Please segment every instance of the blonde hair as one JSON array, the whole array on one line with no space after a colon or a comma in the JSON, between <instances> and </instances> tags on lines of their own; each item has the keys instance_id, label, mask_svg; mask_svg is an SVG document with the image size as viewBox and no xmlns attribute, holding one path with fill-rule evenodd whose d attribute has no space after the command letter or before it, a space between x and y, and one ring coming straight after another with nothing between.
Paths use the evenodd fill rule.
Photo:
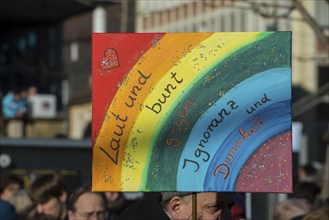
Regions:
<instances>
[{"instance_id":1,"label":"blonde hair","mask_svg":"<svg viewBox=\"0 0 329 220\"><path fill-rule=\"evenodd\" d=\"M321 207L317 209L306 215L303 219L304 220L329 220L329 206L328 204L326 205Z\"/></svg>"},{"instance_id":2,"label":"blonde hair","mask_svg":"<svg viewBox=\"0 0 329 220\"><path fill-rule=\"evenodd\" d=\"M274 220L291 219L295 217L305 215L309 213L311 209L311 204L305 199L289 199L287 200L282 202L277 205L274 212Z\"/></svg>"},{"instance_id":3,"label":"blonde hair","mask_svg":"<svg viewBox=\"0 0 329 220\"><path fill-rule=\"evenodd\" d=\"M25 190L20 190L16 192L15 192L9 202L14 206L19 217L24 216L24 217L34 208L34 204L30 198Z\"/></svg>"}]
</instances>

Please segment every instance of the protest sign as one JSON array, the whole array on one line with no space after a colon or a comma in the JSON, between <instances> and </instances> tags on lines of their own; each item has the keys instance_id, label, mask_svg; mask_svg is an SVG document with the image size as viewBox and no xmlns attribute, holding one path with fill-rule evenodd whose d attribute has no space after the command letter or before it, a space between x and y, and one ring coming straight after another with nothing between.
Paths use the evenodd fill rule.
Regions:
<instances>
[{"instance_id":1,"label":"protest sign","mask_svg":"<svg viewBox=\"0 0 329 220\"><path fill-rule=\"evenodd\" d=\"M291 147L291 32L253 32L251 33L141 33L93 34L93 59L92 64L93 78L93 113L92 131L93 146L92 183L94 191L223 191L250 192L292 192Z\"/></svg>"}]
</instances>

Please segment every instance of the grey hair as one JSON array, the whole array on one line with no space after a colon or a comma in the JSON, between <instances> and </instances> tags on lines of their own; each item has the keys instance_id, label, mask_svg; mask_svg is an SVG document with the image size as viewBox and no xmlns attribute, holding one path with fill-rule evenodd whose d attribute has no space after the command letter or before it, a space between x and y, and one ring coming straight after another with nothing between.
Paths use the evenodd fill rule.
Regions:
<instances>
[{"instance_id":1,"label":"grey hair","mask_svg":"<svg viewBox=\"0 0 329 220\"><path fill-rule=\"evenodd\" d=\"M169 200L175 196L181 197L189 195L192 195L192 192L162 192L162 201L164 202Z\"/></svg>"}]
</instances>

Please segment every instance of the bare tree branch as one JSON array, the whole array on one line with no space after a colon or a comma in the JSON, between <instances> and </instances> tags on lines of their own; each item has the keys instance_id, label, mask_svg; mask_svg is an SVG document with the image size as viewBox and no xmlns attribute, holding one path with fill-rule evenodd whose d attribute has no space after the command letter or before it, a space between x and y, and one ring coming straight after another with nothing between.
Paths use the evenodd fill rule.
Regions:
<instances>
[{"instance_id":1,"label":"bare tree branch","mask_svg":"<svg viewBox=\"0 0 329 220\"><path fill-rule=\"evenodd\" d=\"M294 7L292 6L283 5L266 3L260 3L250 2L251 8L254 12L266 18L276 18L274 19L283 18L288 18L291 13L294 9ZM277 9L286 9L286 12L281 14L278 14Z\"/></svg>"},{"instance_id":2,"label":"bare tree branch","mask_svg":"<svg viewBox=\"0 0 329 220\"><path fill-rule=\"evenodd\" d=\"M321 42L325 45L328 50L329 46L329 38L326 36L321 28L300 2L301 1L295 0L293 2L295 7L301 14L303 18L315 32L316 34L319 38Z\"/></svg>"},{"instance_id":3,"label":"bare tree branch","mask_svg":"<svg viewBox=\"0 0 329 220\"><path fill-rule=\"evenodd\" d=\"M251 10L265 18L271 18L276 19L285 18L289 18L289 17L291 13L294 9L298 10L302 16L303 21L305 21L313 30L319 39L324 45L327 49L328 51L329 47L329 40L328 36L325 35L323 30L322 29L316 21L308 12L303 5L299 0L292 0L292 5L288 5L273 3L269 3L265 1L261 2L253 0L236 0L238 1L246 3L250 5L251 9ZM280 14L278 14L278 10L276 9L287 9L284 13ZM329 0L325 0L326 1L329 5Z\"/></svg>"}]
</instances>

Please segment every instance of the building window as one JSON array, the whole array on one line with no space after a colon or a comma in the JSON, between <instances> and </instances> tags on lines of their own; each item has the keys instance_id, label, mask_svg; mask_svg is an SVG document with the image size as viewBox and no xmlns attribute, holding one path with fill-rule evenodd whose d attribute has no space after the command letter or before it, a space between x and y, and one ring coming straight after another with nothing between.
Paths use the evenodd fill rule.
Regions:
<instances>
[{"instance_id":1,"label":"building window","mask_svg":"<svg viewBox=\"0 0 329 220\"><path fill-rule=\"evenodd\" d=\"M28 46L31 47L35 47L37 43L37 36L35 32L33 31L32 31L28 33L28 40L27 40L28 42Z\"/></svg>"},{"instance_id":2,"label":"building window","mask_svg":"<svg viewBox=\"0 0 329 220\"><path fill-rule=\"evenodd\" d=\"M75 42L73 42L72 44L71 42L70 49L70 58L72 62L75 62L79 60L79 44Z\"/></svg>"},{"instance_id":3,"label":"building window","mask_svg":"<svg viewBox=\"0 0 329 220\"><path fill-rule=\"evenodd\" d=\"M224 16L221 16L220 27L221 31L224 32L226 31L225 18Z\"/></svg>"},{"instance_id":4,"label":"building window","mask_svg":"<svg viewBox=\"0 0 329 220\"><path fill-rule=\"evenodd\" d=\"M18 47L19 51L21 52L25 52L26 48L26 40L23 36L19 38Z\"/></svg>"},{"instance_id":5,"label":"building window","mask_svg":"<svg viewBox=\"0 0 329 220\"><path fill-rule=\"evenodd\" d=\"M231 18L231 30L230 31L234 32L236 28L235 25L235 23L236 21L234 12L232 12L230 16Z\"/></svg>"},{"instance_id":6,"label":"building window","mask_svg":"<svg viewBox=\"0 0 329 220\"><path fill-rule=\"evenodd\" d=\"M241 30L242 32L246 31L246 16L245 12L241 10L240 13L241 11Z\"/></svg>"}]
</instances>

